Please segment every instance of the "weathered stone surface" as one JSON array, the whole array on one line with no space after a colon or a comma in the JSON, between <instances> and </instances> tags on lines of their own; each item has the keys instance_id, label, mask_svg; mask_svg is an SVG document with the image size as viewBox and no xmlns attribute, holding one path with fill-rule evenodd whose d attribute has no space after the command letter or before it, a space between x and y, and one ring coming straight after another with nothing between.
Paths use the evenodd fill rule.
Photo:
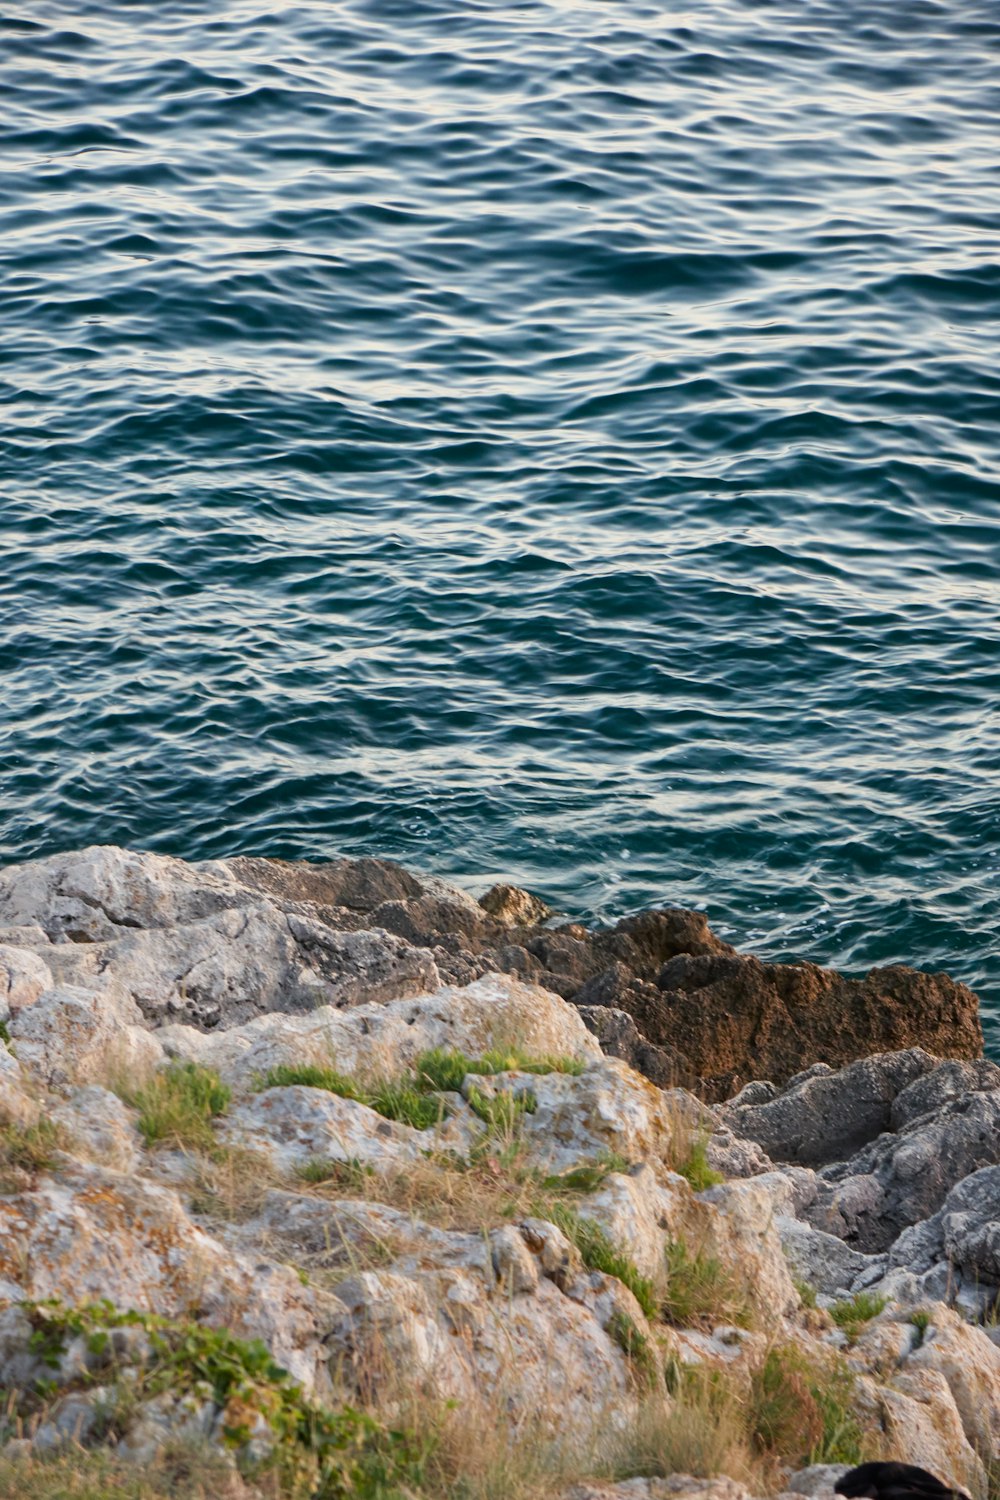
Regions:
<instances>
[{"instance_id":1,"label":"weathered stone surface","mask_svg":"<svg viewBox=\"0 0 1000 1500\"><path fill-rule=\"evenodd\" d=\"M12 1012L31 1004L46 990L52 987L53 979L51 971L43 959L32 950L0 944L0 1020L6 1021Z\"/></svg>"},{"instance_id":2,"label":"weathered stone surface","mask_svg":"<svg viewBox=\"0 0 1000 1500\"><path fill-rule=\"evenodd\" d=\"M587 1432L593 1426L595 1407L611 1432L636 1409L636 1395L626 1357L612 1331L617 1317L628 1316L638 1330L646 1323L632 1295L611 1279L583 1269L573 1248L552 1224L541 1237L530 1225L500 1229L491 1236L428 1234L435 1253L405 1251L384 1268L360 1271L337 1285L337 1309L325 1343L340 1378L349 1378L360 1396L391 1401L402 1393L400 1382L422 1385L437 1397L471 1403L500 1401L514 1424L528 1416L562 1435ZM410 1226L411 1243L423 1226Z\"/></svg>"},{"instance_id":3,"label":"weathered stone surface","mask_svg":"<svg viewBox=\"0 0 1000 1500\"><path fill-rule=\"evenodd\" d=\"M365 1105L314 1087L294 1086L268 1089L235 1106L224 1123L221 1131L227 1140L265 1154L282 1170L291 1171L313 1159L396 1166L419 1156L433 1138L426 1133L388 1120Z\"/></svg>"},{"instance_id":4,"label":"weathered stone surface","mask_svg":"<svg viewBox=\"0 0 1000 1500\"><path fill-rule=\"evenodd\" d=\"M786 1492L816 1498L832 1495L839 1479L848 1471L850 1466L845 1464L814 1464L797 1472L786 1479L784 1483Z\"/></svg>"},{"instance_id":5,"label":"weathered stone surface","mask_svg":"<svg viewBox=\"0 0 1000 1500\"><path fill-rule=\"evenodd\" d=\"M0 1039L0 1125L33 1123L40 1113L37 1103L24 1089L25 1079L18 1061Z\"/></svg>"},{"instance_id":6,"label":"weathered stone surface","mask_svg":"<svg viewBox=\"0 0 1000 1500\"><path fill-rule=\"evenodd\" d=\"M188 1318L194 1309L204 1321L222 1323L245 1336L263 1338L286 1367L312 1388L323 1365L315 1296L291 1271L260 1258L241 1258L195 1226L177 1194L148 1181L77 1163L54 1179L43 1180L35 1190L0 1199L0 1301L57 1297L72 1305L107 1298L117 1307L147 1309L171 1317Z\"/></svg>"},{"instance_id":7,"label":"weathered stone surface","mask_svg":"<svg viewBox=\"0 0 1000 1500\"><path fill-rule=\"evenodd\" d=\"M937 1060L918 1047L905 1052L881 1054L860 1060L838 1071L812 1072L771 1098L757 1103L732 1103L722 1107L721 1117L736 1134L752 1138L775 1160L815 1165L842 1160L889 1129L893 1101L906 1086L935 1068Z\"/></svg>"},{"instance_id":8,"label":"weathered stone surface","mask_svg":"<svg viewBox=\"0 0 1000 1500\"><path fill-rule=\"evenodd\" d=\"M973 1173L1000 1160L1000 1091L978 1092L949 1099L934 1113L918 1117L897 1135L885 1135L846 1162L825 1167L821 1175L827 1185L827 1193L808 1214L813 1223L847 1239L859 1249L875 1252L888 1248L907 1227L932 1216L941 1207L951 1188Z\"/></svg>"},{"instance_id":9,"label":"weathered stone surface","mask_svg":"<svg viewBox=\"0 0 1000 1500\"><path fill-rule=\"evenodd\" d=\"M689 1475L675 1474L664 1478L633 1478L616 1483L606 1482L577 1484L562 1493L560 1500L749 1500L749 1492L745 1486L726 1476L719 1476L709 1479L700 1479Z\"/></svg>"},{"instance_id":10,"label":"weathered stone surface","mask_svg":"<svg viewBox=\"0 0 1000 1500\"><path fill-rule=\"evenodd\" d=\"M49 990L30 1005L12 1013L9 1029L19 1062L26 1073L49 1088L59 1088L105 1078L112 1066L126 1076L141 1076L162 1061L163 1053L159 1042L137 1023L142 1017L130 1004L117 1001L111 991L65 986Z\"/></svg>"},{"instance_id":11,"label":"weathered stone surface","mask_svg":"<svg viewBox=\"0 0 1000 1500\"><path fill-rule=\"evenodd\" d=\"M833 1296L849 1294L858 1279L877 1258L854 1251L839 1238L816 1229L792 1217L783 1215L776 1218L775 1225L790 1265L798 1278L822 1294Z\"/></svg>"},{"instance_id":12,"label":"weathered stone surface","mask_svg":"<svg viewBox=\"0 0 1000 1500\"><path fill-rule=\"evenodd\" d=\"M770 965L748 956L681 955L667 963L656 980L662 994L658 1000L645 1000L632 1012L643 1035L654 1044L672 1046L685 1055L710 1097L723 1098L751 1078L766 1078L780 1083L794 1076L806 1057L837 1066L874 1053L924 1046L939 1056L978 1057L983 1050L977 1000L971 991L942 975L930 975L899 967L873 970L860 982L811 965Z\"/></svg>"},{"instance_id":13,"label":"weathered stone surface","mask_svg":"<svg viewBox=\"0 0 1000 1500\"><path fill-rule=\"evenodd\" d=\"M207 1035L182 1026L165 1027L156 1034L171 1053L218 1068L224 1078L244 1087L279 1064L335 1063L346 1074L397 1073L412 1065L421 1053L434 1048L457 1049L474 1058L493 1047L516 1043L534 1056L553 1055L598 1060L601 1048L586 1029L574 1008L551 994L503 976L491 976L463 988L447 987L410 1000L360 1005L347 1011L322 1007L306 1015L269 1014L244 1025Z\"/></svg>"},{"instance_id":14,"label":"weathered stone surface","mask_svg":"<svg viewBox=\"0 0 1000 1500\"><path fill-rule=\"evenodd\" d=\"M131 1113L116 1094L101 1086L93 1085L75 1090L66 1101L59 1103L51 1112L51 1119L63 1128L66 1151L84 1156L99 1164L127 1174L136 1167L141 1155L141 1141Z\"/></svg>"},{"instance_id":15,"label":"weathered stone surface","mask_svg":"<svg viewBox=\"0 0 1000 1500\"><path fill-rule=\"evenodd\" d=\"M865 1380L861 1382L864 1404L870 1419L884 1432L889 1451L910 1463L927 1469L949 1485L985 1500L987 1484L984 1466L968 1441L948 1383L940 1372L925 1369L899 1372L890 1383L882 1384Z\"/></svg>"},{"instance_id":16,"label":"weathered stone surface","mask_svg":"<svg viewBox=\"0 0 1000 1500\"><path fill-rule=\"evenodd\" d=\"M896 1095L892 1103L889 1120L884 1128L896 1133L905 1129L922 1116L935 1113L952 1100L977 1092L995 1092L1000 1090L1000 1067L985 1058L972 1061L954 1061L938 1062L934 1068L919 1075Z\"/></svg>"},{"instance_id":17,"label":"weathered stone surface","mask_svg":"<svg viewBox=\"0 0 1000 1500\"><path fill-rule=\"evenodd\" d=\"M548 918L551 913L550 909L541 899L518 887L507 884L496 884L480 898L480 905L487 914L507 927L525 927L539 924Z\"/></svg>"},{"instance_id":18,"label":"weathered stone surface","mask_svg":"<svg viewBox=\"0 0 1000 1500\"><path fill-rule=\"evenodd\" d=\"M926 1310L932 1318L922 1340L907 1361L907 1371L937 1371L947 1381L967 1439L979 1455L995 1461L1000 1457L1000 1351L981 1329L969 1325L948 1307L933 1304Z\"/></svg>"},{"instance_id":19,"label":"weathered stone surface","mask_svg":"<svg viewBox=\"0 0 1000 1500\"><path fill-rule=\"evenodd\" d=\"M579 1004L579 995L590 993L599 981L593 981L582 989L573 1002L589 1030L596 1036L606 1054L620 1059L661 1087L689 1086L696 1082L685 1061L680 1055L668 1049L654 1046L641 1035L631 1015L599 1000L592 1004Z\"/></svg>"}]
</instances>

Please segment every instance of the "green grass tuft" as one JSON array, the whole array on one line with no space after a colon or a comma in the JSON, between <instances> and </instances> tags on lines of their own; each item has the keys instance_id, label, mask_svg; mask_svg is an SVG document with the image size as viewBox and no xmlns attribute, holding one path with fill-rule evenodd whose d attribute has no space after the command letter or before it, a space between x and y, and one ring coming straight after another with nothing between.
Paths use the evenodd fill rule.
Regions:
<instances>
[{"instance_id":1,"label":"green grass tuft","mask_svg":"<svg viewBox=\"0 0 1000 1500\"><path fill-rule=\"evenodd\" d=\"M317 1088L359 1102L368 1102L354 1080L332 1068L306 1064L295 1065L283 1064L270 1069L261 1082L261 1088L301 1086Z\"/></svg>"},{"instance_id":2,"label":"green grass tuft","mask_svg":"<svg viewBox=\"0 0 1000 1500\"><path fill-rule=\"evenodd\" d=\"M488 1135L506 1139L514 1138L520 1130L525 1115L534 1113L537 1107L537 1101L533 1093L526 1091L518 1095L502 1092L490 1096L478 1088L469 1088L467 1099L469 1106L486 1127Z\"/></svg>"},{"instance_id":3,"label":"green grass tuft","mask_svg":"<svg viewBox=\"0 0 1000 1500\"><path fill-rule=\"evenodd\" d=\"M654 1318L658 1311L658 1300L652 1280L641 1275L633 1261L613 1243L603 1228L593 1220L582 1216L567 1203L555 1203L549 1208L549 1217L576 1247L586 1267L616 1278L632 1292L647 1318Z\"/></svg>"},{"instance_id":4,"label":"green grass tuft","mask_svg":"<svg viewBox=\"0 0 1000 1500\"><path fill-rule=\"evenodd\" d=\"M834 1463L857 1464L865 1457L863 1436L853 1409L854 1378L844 1363L835 1357L820 1363L809 1359L800 1346L790 1344L771 1347L752 1381L750 1401L750 1433L757 1452L773 1454L792 1464Z\"/></svg>"},{"instance_id":5,"label":"green grass tuft","mask_svg":"<svg viewBox=\"0 0 1000 1500\"><path fill-rule=\"evenodd\" d=\"M41 1172L50 1170L56 1165L58 1152L65 1144L64 1132L56 1123L43 1117L36 1124L26 1125L16 1122L0 1125L0 1192L17 1192L27 1186L31 1178Z\"/></svg>"},{"instance_id":6,"label":"green grass tuft","mask_svg":"<svg viewBox=\"0 0 1000 1500\"><path fill-rule=\"evenodd\" d=\"M692 1142L686 1157L677 1166L675 1170L689 1182L694 1191L699 1192L721 1184L725 1181L724 1176L711 1167L707 1159L707 1141L703 1138L698 1138Z\"/></svg>"},{"instance_id":7,"label":"green grass tuft","mask_svg":"<svg viewBox=\"0 0 1000 1500\"><path fill-rule=\"evenodd\" d=\"M302 1181L312 1184L324 1184L348 1191L359 1192L363 1190L368 1179L374 1176L374 1168L354 1158L342 1162L318 1157L311 1159L296 1169L296 1174Z\"/></svg>"},{"instance_id":8,"label":"green grass tuft","mask_svg":"<svg viewBox=\"0 0 1000 1500\"><path fill-rule=\"evenodd\" d=\"M802 1303L807 1309L817 1309L817 1292L815 1287L810 1283L804 1280L793 1276L792 1281Z\"/></svg>"},{"instance_id":9,"label":"green grass tuft","mask_svg":"<svg viewBox=\"0 0 1000 1500\"><path fill-rule=\"evenodd\" d=\"M445 1117L446 1109L443 1100L422 1092L413 1083L389 1080L378 1084L364 1102L388 1119L409 1125L414 1129L425 1130L440 1124Z\"/></svg>"},{"instance_id":10,"label":"green grass tuft","mask_svg":"<svg viewBox=\"0 0 1000 1500\"><path fill-rule=\"evenodd\" d=\"M887 1305L887 1298L863 1290L851 1298L835 1303L828 1311L834 1323L844 1331L850 1341L855 1340L868 1322L879 1315Z\"/></svg>"},{"instance_id":11,"label":"green grass tuft","mask_svg":"<svg viewBox=\"0 0 1000 1500\"><path fill-rule=\"evenodd\" d=\"M196 1149L211 1149L214 1143L211 1121L226 1111L232 1092L213 1070L191 1062L172 1064L154 1075L149 1081L123 1097L139 1111L138 1127L148 1146L159 1142Z\"/></svg>"},{"instance_id":12,"label":"green grass tuft","mask_svg":"<svg viewBox=\"0 0 1000 1500\"><path fill-rule=\"evenodd\" d=\"M665 1321L679 1327L726 1323L749 1328L753 1321L753 1311L747 1294L717 1258L698 1251L692 1252L683 1240L669 1241L665 1251L667 1285L660 1310Z\"/></svg>"},{"instance_id":13,"label":"green grass tuft","mask_svg":"<svg viewBox=\"0 0 1000 1500\"><path fill-rule=\"evenodd\" d=\"M631 1362L639 1385L650 1386L663 1377L654 1345L651 1340L626 1313L615 1311L608 1322L607 1331Z\"/></svg>"}]
</instances>

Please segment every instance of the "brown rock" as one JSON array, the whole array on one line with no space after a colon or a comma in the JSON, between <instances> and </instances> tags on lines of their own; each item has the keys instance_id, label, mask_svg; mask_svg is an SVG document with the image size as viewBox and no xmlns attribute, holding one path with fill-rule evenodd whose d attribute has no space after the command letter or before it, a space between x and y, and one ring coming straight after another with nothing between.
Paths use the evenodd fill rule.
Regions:
<instances>
[{"instance_id":1,"label":"brown rock","mask_svg":"<svg viewBox=\"0 0 1000 1500\"><path fill-rule=\"evenodd\" d=\"M783 1083L798 1073L805 1061L821 1061L837 1067L873 1053L899 1051L918 1045L940 1057L976 1058L984 1047L976 995L943 974L931 975L900 966L873 970L862 980L853 980L811 964L771 965L749 956L679 956L666 963L657 980L661 993L655 1000L646 988L636 994L633 1014L641 1033L656 1045L678 1049L688 1060L707 1097L723 1099L752 1077Z\"/></svg>"},{"instance_id":2,"label":"brown rock","mask_svg":"<svg viewBox=\"0 0 1000 1500\"><path fill-rule=\"evenodd\" d=\"M496 884L480 900L480 904L486 913L506 927L521 927L537 925L549 917L551 910L541 899L518 887L507 884Z\"/></svg>"}]
</instances>

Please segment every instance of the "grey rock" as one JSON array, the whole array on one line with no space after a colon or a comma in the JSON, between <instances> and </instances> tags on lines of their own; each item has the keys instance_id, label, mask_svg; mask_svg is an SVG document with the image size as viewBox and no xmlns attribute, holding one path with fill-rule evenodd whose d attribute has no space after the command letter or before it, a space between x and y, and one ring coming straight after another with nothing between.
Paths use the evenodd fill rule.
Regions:
<instances>
[{"instance_id":1,"label":"grey rock","mask_svg":"<svg viewBox=\"0 0 1000 1500\"><path fill-rule=\"evenodd\" d=\"M785 1490L792 1493L812 1497L824 1496L833 1492L836 1484L843 1475L849 1471L849 1464L814 1464L791 1475L784 1483Z\"/></svg>"},{"instance_id":2,"label":"grey rock","mask_svg":"<svg viewBox=\"0 0 1000 1500\"><path fill-rule=\"evenodd\" d=\"M114 1397L110 1388L98 1387L84 1392L71 1392L61 1398L49 1412L45 1421L33 1432L32 1447L38 1453L57 1451L62 1448L85 1444L102 1420L103 1412Z\"/></svg>"},{"instance_id":3,"label":"grey rock","mask_svg":"<svg viewBox=\"0 0 1000 1500\"><path fill-rule=\"evenodd\" d=\"M721 1116L734 1132L756 1140L773 1159L813 1165L840 1161L889 1128L893 1100L909 1084L935 1067L936 1059L916 1047L904 1052L879 1054L857 1061L835 1073L823 1065L809 1070L778 1095L761 1103L740 1102L741 1097L721 1107Z\"/></svg>"},{"instance_id":4,"label":"grey rock","mask_svg":"<svg viewBox=\"0 0 1000 1500\"><path fill-rule=\"evenodd\" d=\"M981 1168L994 1166L1000 1159L1000 1091L972 1093L951 1098L934 1113L920 1116L898 1134L885 1134L848 1161L825 1168L821 1175L829 1186L828 1195L809 1215L813 1223L850 1239L859 1249L874 1252L888 1249L908 1227L934 1215L955 1186ZM988 1219L977 1230L976 1250L969 1250L969 1258L992 1265Z\"/></svg>"},{"instance_id":5,"label":"grey rock","mask_svg":"<svg viewBox=\"0 0 1000 1500\"><path fill-rule=\"evenodd\" d=\"M605 1054L622 1060L663 1089L693 1083L692 1078L683 1060L679 1055L649 1043L639 1032L631 1015L622 1010L598 1004L577 1006L582 1019L590 1032L597 1037Z\"/></svg>"},{"instance_id":6,"label":"grey rock","mask_svg":"<svg viewBox=\"0 0 1000 1500\"><path fill-rule=\"evenodd\" d=\"M781 1214L775 1222L783 1247L795 1274L818 1292L832 1296L847 1294L855 1281L869 1269L873 1260L877 1260L880 1266L885 1264L881 1258L869 1257L853 1250L840 1239L793 1218Z\"/></svg>"},{"instance_id":7,"label":"grey rock","mask_svg":"<svg viewBox=\"0 0 1000 1500\"><path fill-rule=\"evenodd\" d=\"M1000 1090L1000 1067L985 1058L972 1061L949 1060L942 1062L930 1072L916 1079L899 1093L892 1104L889 1128L898 1133L919 1118L936 1111L950 1101L971 1093Z\"/></svg>"}]
</instances>

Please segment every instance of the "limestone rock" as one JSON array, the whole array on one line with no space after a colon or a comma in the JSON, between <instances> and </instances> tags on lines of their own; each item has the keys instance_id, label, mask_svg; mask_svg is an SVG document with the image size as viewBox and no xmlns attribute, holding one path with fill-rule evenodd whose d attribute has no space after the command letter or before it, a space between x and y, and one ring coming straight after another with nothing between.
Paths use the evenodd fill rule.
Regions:
<instances>
[{"instance_id":1,"label":"limestone rock","mask_svg":"<svg viewBox=\"0 0 1000 1500\"><path fill-rule=\"evenodd\" d=\"M907 1361L906 1370L936 1371L947 1381L967 1439L979 1455L997 1461L1000 1457L1000 1351L981 1329L970 1325L948 1308L939 1304L928 1307L931 1320L922 1340Z\"/></svg>"},{"instance_id":2,"label":"limestone rock","mask_svg":"<svg viewBox=\"0 0 1000 1500\"><path fill-rule=\"evenodd\" d=\"M246 1338L262 1337L285 1367L312 1389L322 1368L315 1297L290 1270L261 1259L238 1256L194 1225L177 1195L146 1180L77 1163L54 1179L42 1181L35 1190L0 1199L0 1302L55 1297L71 1305L108 1298L116 1307L152 1310L167 1317L188 1318L195 1312L205 1321L222 1323Z\"/></svg>"},{"instance_id":3,"label":"limestone rock","mask_svg":"<svg viewBox=\"0 0 1000 1500\"><path fill-rule=\"evenodd\" d=\"M833 1164L821 1172L828 1191L808 1216L820 1227L841 1233L861 1250L876 1252L888 1248L906 1228L937 1213L951 1189L968 1176L1000 1161L1000 1092L976 1092L949 1099L934 1112L911 1121L899 1134L883 1136L845 1162Z\"/></svg>"},{"instance_id":4,"label":"limestone rock","mask_svg":"<svg viewBox=\"0 0 1000 1500\"><path fill-rule=\"evenodd\" d=\"M722 1118L736 1134L755 1140L774 1160L817 1165L846 1158L890 1128L893 1101L906 1087L935 1068L936 1059L918 1047L909 1051L868 1056L836 1072L825 1070L813 1073L762 1102L733 1101L719 1110Z\"/></svg>"},{"instance_id":5,"label":"limestone rock","mask_svg":"<svg viewBox=\"0 0 1000 1500\"><path fill-rule=\"evenodd\" d=\"M224 1139L268 1155L277 1167L289 1172L315 1159L393 1167L417 1158L429 1145L429 1134L386 1119L365 1105L318 1088L297 1085L268 1089L235 1106L220 1127Z\"/></svg>"},{"instance_id":6,"label":"limestone rock","mask_svg":"<svg viewBox=\"0 0 1000 1500\"><path fill-rule=\"evenodd\" d=\"M51 970L41 957L29 949L0 944L0 1020L7 1020L12 1012L33 1003L43 992L52 987L53 981Z\"/></svg>"},{"instance_id":7,"label":"limestone rock","mask_svg":"<svg viewBox=\"0 0 1000 1500\"><path fill-rule=\"evenodd\" d=\"M48 1087L58 1088L104 1078L112 1067L127 1076L141 1076L160 1063L164 1054L158 1040L131 1019L142 1020L136 1011L115 1001L111 990L94 990L66 986L49 990L32 1004L13 1013L8 1027L23 1070Z\"/></svg>"},{"instance_id":8,"label":"limestone rock","mask_svg":"<svg viewBox=\"0 0 1000 1500\"><path fill-rule=\"evenodd\" d=\"M578 1483L562 1493L558 1500L749 1500L749 1492L745 1486L726 1476L702 1479L682 1474L674 1474L664 1478L634 1478L617 1482Z\"/></svg>"},{"instance_id":9,"label":"limestone rock","mask_svg":"<svg viewBox=\"0 0 1000 1500\"><path fill-rule=\"evenodd\" d=\"M890 1454L906 1462L928 1469L949 1485L985 1500L987 1486L984 1466L968 1441L948 1383L939 1371L924 1369L910 1373L901 1371L890 1384L880 1385L865 1380L861 1382L863 1398L871 1417L884 1432Z\"/></svg>"},{"instance_id":10,"label":"limestone rock","mask_svg":"<svg viewBox=\"0 0 1000 1500\"><path fill-rule=\"evenodd\" d=\"M131 1114L116 1094L97 1084L78 1089L51 1111L52 1120L63 1128L68 1152L85 1156L95 1163L126 1173L133 1171L139 1163L142 1144Z\"/></svg>"},{"instance_id":11,"label":"limestone rock","mask_svg":"<svg viewBox=\"0 0 1000 1500\"><path fill-rule=\"evenodd\" d=\"M243 1087L278 1065L322 1062L350 1074L396 1073L413 1064L421 1053L434 1048L458 1049L475 1058L495 1046L515 1040L528 1054L598 1059L601 1051L573 1008L550 993L497 974L460 989L446 987L412 1000L360 1005L344 1012L324 1006L304 1016L271 1014L212 1035L202 1035L187 1027L171 1026L156 1033L171 1053L217 1068L226 1080Z\"/></svg>"},{"instance_id":12,"label":"limestone rock","mask_svg":"<svg viewBox=\"0 0 1000 1500\"><path fill-rule=\"evenodd\" d=\"M877 1261L876 1270L881 1269L884 1262L851 1249L843 1240L819 1230L793 1217L781 1215L776 1218L775 1225L788 1260L798 1278L823 1294L834 1296L847 1296L872 1263Z\"/></svg>"}]
</instances>

